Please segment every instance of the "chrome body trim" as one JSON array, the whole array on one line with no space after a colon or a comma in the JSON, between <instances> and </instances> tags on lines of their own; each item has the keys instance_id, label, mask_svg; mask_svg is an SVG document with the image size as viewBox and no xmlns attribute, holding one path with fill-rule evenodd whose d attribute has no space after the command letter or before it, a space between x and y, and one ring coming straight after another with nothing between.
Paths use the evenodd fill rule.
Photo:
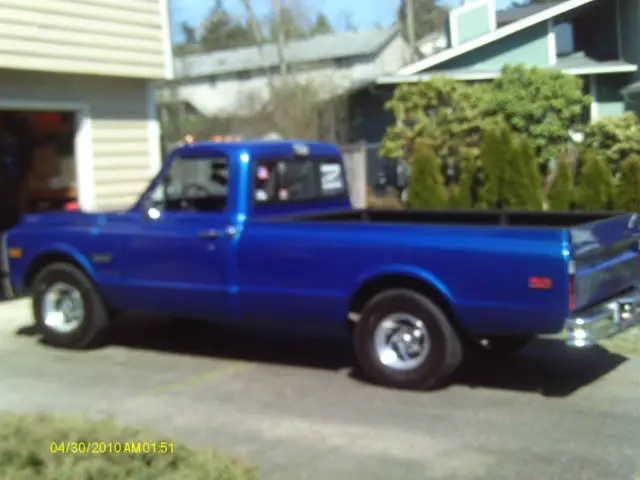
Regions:
<instances>
[{"instance_id":1,"label":"chrome body trim","mask_svg":"<svg viewBox=\"0 0 640 480\"><path fill-rule=\"evenodd\" d=\"M640 287L636 287L633 291L609 300L589 309L573 314L566 320L564 330L566 337L566 344L571 347L578 348L588 347L596 344L602 340L612 337L640 322Z\"/></svg>"}]
</instances>

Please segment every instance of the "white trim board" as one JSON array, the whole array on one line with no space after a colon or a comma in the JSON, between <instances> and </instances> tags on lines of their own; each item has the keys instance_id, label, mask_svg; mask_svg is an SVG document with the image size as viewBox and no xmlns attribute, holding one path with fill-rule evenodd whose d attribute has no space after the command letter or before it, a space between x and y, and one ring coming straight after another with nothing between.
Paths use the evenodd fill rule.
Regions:
<instances>
[{"instance_id":1,"label":"white trim board","mask_svg":"<svg viewBox=\"0 0 640 480\"><path fill-rule=\"evenodd\" d=\"M91 118L90 108L87 104L75 102L52 102L10 98L10 99L0 97L0 109L13 110L54 111L75 112L76 130L74 145L74 155L79 206L85 211L94 211L97 205L94 176L94 163Z\"/></svg>"},{"instance_id":2,"label":"white trim board","mask_svg":"<svg viewBox=\"0 0 640 480\"><path fill-rule=\"evenodd\" d=\"M617 39L618 55L620 58L624 58L623 46L621 26L620 5L620 0L615 0L616 4L616 29Z\"/></svg>"},{"instance_id":3,"label":"white trim board","mask_svg":"<svg viewBox=\"0 0 640 480\"><path fill-rule=\"evenodd\" d=\"M475 72L471 71L467 72L449 73L445 71L429 72L422 74L405 76L399 75L381 77L376 80L376 84L383 85L388 84L413 83L428 80L434 76L440 75L444 75L457 80L488 80L496 78L501 75L499 70L493 71ZM610 74L634 72L638 70L638 65L630 65L607 66L598 66L578 68L560 69L553 69L559 71L573 75L603 75Z\"/></svg>"},{"instance_id":4,"label":"white trim board","mask_svg":"<svg viewBox=\"0 0 640 480\"><path fill-rule=\"evenodd\" d=\"M587 4L592 3L597 0L569 0L520 20L497 29L478 38L464 43L455 47L450 48L402 68L398 71L398 75L412 75L463 54L523 30L538 23L543 22L562 14Z\"/></svg>"},{"instance_id":5,"label":"white trim board","mask_svg":"<svg viewBox=\"0 0 640 480\"><path fill-rule=\"evenodd\" d=\"M598 66L578 68L574 68L562 69L563 72L568 73L574 75L602 75L607 74L626 73L630 73L638 71L638 66L629 64L630 65L606 66Z\"/></svg>"},{"instance_id":6,"label":"white trim board","mask_svg":"<svg viewBox=\"0 0 640 480\"><path fill-rule=\"evenodd\" d=\"M496 30L497 26L496 9L495 0L475 0L475 1L467 3L453 9L449 13L449 25L450 41L452 46L456 46L460 44L459 36L458 21L460 15L467 13L481 7L487 7L489 18L489 28L490 32Z\"/></svg>"},{"instance_id":7,"label":"white trim board","mask_svg":"<svg viewBox=\"0 0 640 480\"><path fill-rule=\"evenodd\" d=\"M589 78L590 85L589 86L589 93L592 98L592 101L590 107L590 119L592 123L596 121L598 117L598 105L596 97L597 81L597 76L591 75Z\"/></svg>"},{"instance_id":8,"label":"white trim board","mask_svg":"<svg viewBox=\"0 0 640 480\"><path fill-rule=\"evenodd\" d=\"M162 166L161 128L157 117L156 94L156 90L154 82L148 80L146 87L146 109L149 150L149 164L152 177L156 177Z\"/></svg>"},{"instance_id":9,"label":"white trim board","mask_svg":"<svg viewBox=\"0 0 640 480\"><path fill-rule=\"evenodd\" d=\"M420 74L418 75L403 76L399 75L383 77L376 80L376 84L381 85L390 84L413 83L428 80L435 76L442 75L458 80L488 80L496 78L500 76L500 71L490 72L480 72L456 73L448 74L445 72L439 71L437 72Z\"/></svg>"},{"instance_id":10,"label":"white trim board","mask_svg":"<svg viewBox=\"0 0 640 480\"><path fill-rule=\"evenodd\" d=\"M171 32L171 21L170 0L160 0L158 2L160 10L164 52L165 72L165 80L173 80L175 77L175 70Z\"/></svg>"},{"instance_id":11,"label":"white trim board","mask_svg":"<svg viewBox=\"0 0 640 480\"><path fill-rule=\"evenodd\" d=\"M547 26L548 30L547 35L548 50L549 64L554 66L557 62L557 42L556 38L555 25L553 19L549 19L547 22Z\"/></svg>"}]
</instances>

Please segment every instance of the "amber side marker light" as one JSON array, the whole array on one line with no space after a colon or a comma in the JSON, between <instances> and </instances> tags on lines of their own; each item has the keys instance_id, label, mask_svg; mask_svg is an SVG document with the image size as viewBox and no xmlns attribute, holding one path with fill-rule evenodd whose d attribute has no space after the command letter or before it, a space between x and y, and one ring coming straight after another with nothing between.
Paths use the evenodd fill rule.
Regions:
<instances>
[{"instance_id":1,"label":"amber side marker light","mask_svg":"<svg viewBox=\"0 0 640 480\"><path fill-rule=\"evenodd\" d=\"M13 247L15 248L9 248L8 253L8 255L9 259L20 259L22 256L22 250L21 248L17 248Z\"/></svg>"}]
</instances>

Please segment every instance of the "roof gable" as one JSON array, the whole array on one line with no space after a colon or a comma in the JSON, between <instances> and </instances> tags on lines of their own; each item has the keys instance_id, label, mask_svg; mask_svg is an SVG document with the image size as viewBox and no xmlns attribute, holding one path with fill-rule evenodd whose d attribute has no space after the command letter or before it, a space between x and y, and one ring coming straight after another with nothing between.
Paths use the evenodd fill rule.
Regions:
<instances>
[{"instance_id":1,"label":"roof gable","mask_svg":"<svg viewBox=\"0 0 640 480\"><path fill-rule=\"evenodd\" d=\"M531 15L498 28L477 38L468 41L451 48L446 49L412 64L406 66L399 70L398 75L413 75L427 69L463 54L504 38L534 25L538 23L543 22L565 13L596 1L598 0L566 0L560 3L556 3L542 4L547 7L537 11Z\"/></svg>"}]
</instances>

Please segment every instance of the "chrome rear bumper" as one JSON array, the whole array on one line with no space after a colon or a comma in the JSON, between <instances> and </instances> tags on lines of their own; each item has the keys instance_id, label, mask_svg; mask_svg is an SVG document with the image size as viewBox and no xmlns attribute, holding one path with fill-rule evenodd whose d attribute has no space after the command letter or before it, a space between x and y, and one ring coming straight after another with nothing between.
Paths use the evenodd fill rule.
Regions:
<instances>
[{"instance_id":1,"label":"chrome rear bumper","mask_svg":"<svg viewBox=\"0 0 640 480\"><path fill-rule=\"evenodd\" d=\"M613 336L640 322L640 288L626 294L615 298L588 310L577 313L569 317L565 323L566 345L578 348L592 346L600 341Z\"/></svg>"}]
</instances>

